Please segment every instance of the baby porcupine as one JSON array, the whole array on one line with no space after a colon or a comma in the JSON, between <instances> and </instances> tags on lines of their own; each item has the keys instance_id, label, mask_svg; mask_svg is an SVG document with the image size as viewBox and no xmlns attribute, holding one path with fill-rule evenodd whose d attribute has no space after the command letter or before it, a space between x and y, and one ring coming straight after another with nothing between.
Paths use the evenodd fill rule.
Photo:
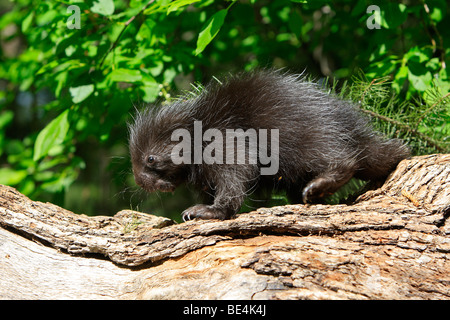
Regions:
<instances>
[{"instance_id":1,"label":"baby porcupine","mask_svg":"<svg viewBox=\"0 0 450 320\"><path fill-rule=\"evenodd\" d=\"M129 145L134 176L137 184L147 191L173 191L180 183L188 182L212 197L210 204L196 205L185 210L182 215L184 220L196 218L207 219L228 219L238 212L246 195L259 187L284 189L291 202L317 202L323 197L333 193L353 177L377 182L384 180L400 161L409 156L409 149L400 140L384 138L373 130L368 121L351 102L342 100L321 90L317 84L306 81L301 76L284 74L278 71L257 71L229 77L222 82L212 81L197 94L185 95L170 105L152 106L138 113L130 127ZM239 152L237 141L221 138L218 134L226 136L232 129L255 134L244 137L245 161L237 161L233 154L229 159L229 150ZM269 174L262 174L262 170L268 165L267 158L263 161L263 154L270 155L278 170ZM176 131L190 134L191 139L180 152L180 135L172 135ZM201 158L209 146L209 154L217 161L207 161ZM252 137L257 137L256 152L249 141ZM191 161L174 161L174 155L181 156ZM260 135L263 130L269 131L271 135ZM211 153L211 146L214 141L216 149ZM198 127L202 130L198 141ZM229 141L234 148L227 149ZM258 161L250 161L254 155Z\"/></svg>"}]
</instances>

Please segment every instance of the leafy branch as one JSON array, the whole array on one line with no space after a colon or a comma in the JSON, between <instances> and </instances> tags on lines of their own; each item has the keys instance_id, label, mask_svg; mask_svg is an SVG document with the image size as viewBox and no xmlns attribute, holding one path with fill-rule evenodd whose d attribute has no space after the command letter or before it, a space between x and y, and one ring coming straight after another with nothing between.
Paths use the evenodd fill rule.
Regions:
<instances>
[{"instance_id":1,"label":"leafy branch","mask_svg":"<svg viewBox=\"0 0 450 320\"><path fill-rule=\"evenodd\" d=\"M106 58L109 54L111 51L115 49L120 40L120 39L129 25L140 15L156 0L150 0L144 5L138 13L132 16L129 20L125 22L123 27L121 31L114 42L112 43L110 47L107 51L103 56L99 65L101 68Z\"/></svg>"},{"instance_id":2,"label":"leafy branch","mask_svg":"<svg viewBox=\"0 0 450 320\"><path fill-rule=\"evenodd\" d=\"M432 105L419 115L415 115L412 111L410 115L411 121L407 123L396 119L379 113L383 110L382 105L387 102L391 108L396 105L398 105L398 100L391 94L390 90L387 90L382 86L389 85L389 79L385 77L383 78L374 79L370 82L366 82L368 80L355 78L355 82L349 90L353 99L358 96L356 93L363 91L359 99L361 111L372 117L393 125L403 132L414 136L420 140L425 142L430 146L440 152L444 152L448 151L447 148L443 147L440 143L423 132L419 131L420 125L424 120L426 116L436 109L441 103L445 103L450 94L448 93L440 98ZM378 111L369 110L363 107L363 105L369 106ZM412 103L406 103L409 105L408 110L413 110ZM370 102L366 101L367 96L373 97ZM402 112L396 111L395 115L399 116ZM359 77L363 76L361 73Z\"/></svg>"},{"instance_id":3,"label":"leafy branch","mask_svg":"<svg viewBox=\"0 0 450 320\"><path fill-rule=\"evenodd\" d=\"M445 152L446 150L442 147L439 144L439 143L426 135L411 127L407 124L390 118L386 116L381 115L373 111L364 109L361 109L361 111L371 116L394 125L400 129L408 133L410 133L425 141L434 148L441 152Z\"/></svg>"}]
</instances>

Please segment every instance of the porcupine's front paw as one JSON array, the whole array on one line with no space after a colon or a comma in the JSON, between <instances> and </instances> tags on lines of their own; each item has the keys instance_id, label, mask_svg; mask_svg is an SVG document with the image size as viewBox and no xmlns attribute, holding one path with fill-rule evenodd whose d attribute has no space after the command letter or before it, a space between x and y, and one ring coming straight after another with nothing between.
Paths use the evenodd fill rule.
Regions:
<instances>
[{"instance_id":1,"label":"porcupine's front paw","mask_svg":"<svg viewBox=\"0 0 450 320\"><path fill-rule=\"evenodd\" d=\"M203 219L215 219L224 220L228 218L227 214L226 214L225 210L221 209L209 205L199 204L201 205L196 205L189 208L183 211L182 215L183 221L192 220L196 218Z\"/></svg>"}]
</instances>

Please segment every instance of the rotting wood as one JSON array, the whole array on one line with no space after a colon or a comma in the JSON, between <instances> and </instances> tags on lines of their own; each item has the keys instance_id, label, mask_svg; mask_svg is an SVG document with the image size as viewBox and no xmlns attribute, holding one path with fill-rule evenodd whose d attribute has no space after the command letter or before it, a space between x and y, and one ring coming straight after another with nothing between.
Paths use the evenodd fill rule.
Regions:
<instances>
[{"instance_id":1,"label":"rotting wood","mask_svg":"<svg viewBox=\"0 0 450 320\"><path fill-rule=\"evenodd\" d=\"M0 297L34 298L38 296L50 298L81 298L202 299L448 299L450 295L450 222L450 155L428 155L402 161L382 187L364 194L352 205L294 205L259 209L226 221L191 221L175 225L171 220L127 210L110 217L101 216L90 217L73 213L52 204L31 201L11 187L0 186L0 225L4 227L0 235L0 272L4 275L0 281ZM40 267L38 274L28 270ZM72 286L66 282L77 279ZM77 277L79 268L85 271Z\"/></svg>"}]
</instances>

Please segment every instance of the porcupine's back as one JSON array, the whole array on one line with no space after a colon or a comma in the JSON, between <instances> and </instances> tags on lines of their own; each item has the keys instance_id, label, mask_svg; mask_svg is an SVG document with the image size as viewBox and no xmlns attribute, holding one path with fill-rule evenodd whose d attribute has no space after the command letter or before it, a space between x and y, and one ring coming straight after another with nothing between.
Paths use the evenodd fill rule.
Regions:
<instances>
[{"instance_id":1,"label":"porcupine's back","mask_svg":"<svg viewBox=\"0 0 450 320\"><path fill-rule=\"evenodd\" d=\"M202 120L204 131L208 128L231 129L279 129L279 144L280 168L277 175L293 180L308 179L334 166L347 162L356 162L358 166L356 176L365 179L379 180L385 178L398 162L409 155L409 149L399 140L386 140L373 131L367 120L351 102L340 99L321 90L317 84L309 82L296 75L286 75L276 71L260 71L230 77L222 83L215 81L209 84L195 100L192 104L192 113L195 119Z\"/></svg>"}]
</instances>

